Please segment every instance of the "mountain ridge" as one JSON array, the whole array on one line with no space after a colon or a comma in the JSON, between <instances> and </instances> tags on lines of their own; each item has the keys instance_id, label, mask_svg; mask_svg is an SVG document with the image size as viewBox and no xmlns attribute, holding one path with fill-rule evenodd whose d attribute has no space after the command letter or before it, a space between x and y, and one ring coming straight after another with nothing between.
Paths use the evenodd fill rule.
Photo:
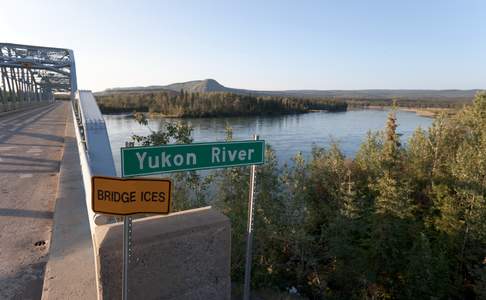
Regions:
<instances>
[{"instance_id":1,"label":"mountain ridge","mask_svg":"<svg viewBox=\"0 0 486 300\"><path fill-rule=\"evenodd\" d=\"M472 89L468 90L454 89L434 90L436 89L372 89L350 90L317 90L311 89L271 91L243 89L233 88L224 86L214 79L209 78L202 80L195 80L184 82L180 82L167 85L157 85L107 89L103 91L95 93L97 95L101 95L117 93L167 91L178 92L182 91L194 93L224 92L245 95L274 96L281 96L305 98L339 98L362 99L392 99L390 98L415 100L422 99L471 100L477 92L482 91L481 89Z\"/></svg>"}]
</instances>

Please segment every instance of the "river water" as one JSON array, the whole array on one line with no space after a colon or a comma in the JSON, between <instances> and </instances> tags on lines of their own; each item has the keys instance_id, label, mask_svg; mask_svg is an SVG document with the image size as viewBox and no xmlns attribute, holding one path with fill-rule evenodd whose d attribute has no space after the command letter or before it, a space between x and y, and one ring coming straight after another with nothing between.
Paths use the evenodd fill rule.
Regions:
<instances>
[{"instance_id":1,"label":"river water","mask_svg":"<svg viewBox=\"0 0 486 300\"><path fill-rule=\"evenodd\" d=\"M355 154L366 135L368 131L377 131L383 129L386 122L388 111L378 110L356 110L344 112L314 112L303 114L276 116L261 116L218 118L187 118L183 119L155 117L149 120L149 126L154 130L158 130L163 122L171 122L182 121L190 123L194 129L193 134L194 142L223 141L226 135L225 126L230 126L233 130L233 140L246 140L251 139L253 134L257 134L275 149L280 163L288 162L294 155L300 151L306 156L310 153L313 145L327 147L333 142L337 142L345 155L351 157ZM120 163L120 147L123 147L133 134L144 135L150 133L148 128L140 125L127 115L104 115L117 170L119 173ZM419 116L412 112L397 111L398 133L402 134L402 141L406 142L413 132L419 126L424 129L428 128L434 119Z\"/></svg>"}]
</instances>

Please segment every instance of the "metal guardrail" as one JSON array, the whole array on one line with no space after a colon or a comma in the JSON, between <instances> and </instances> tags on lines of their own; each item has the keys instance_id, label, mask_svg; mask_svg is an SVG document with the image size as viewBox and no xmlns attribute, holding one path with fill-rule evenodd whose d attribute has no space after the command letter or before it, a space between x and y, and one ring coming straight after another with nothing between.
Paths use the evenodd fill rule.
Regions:
<instances>
[{"instance_id":1,"label":"metal guardrail","mask_svg":"<svg viewBox=\"0 0 486 300\"><path fill-rule=\"evenodd\" d=\"M97 175L116 176L116 172L115 168L110 144L104 120L91 91L76 91L72 104L74 127L78 148L88 216L95 260L96 286L97 287L98 299L101 299L100 266L98 251L99 246L96 242L96 227L113 223L117 221L114 217L94 213L92 209L91 195L92 187L91 177Z\"/></svg>"},{"instance_id":2,"label":"metal guardrail","mask_svg":"<svg viewBox=\"0 0 486 300\"><path fill-rule=\"evenodd\" d=\"M91 177L96 175L111 176L116 176L116 172L113 159L110 143L106 129L106 126L102 115L96 103L96 101L91 91L76 91L73 103L73 115L75 122L75 131L77 139L86 198L86 203L88 211L91 231L93 235L95 226L111 223L115 222L115 218L104 215L95 214L91 208Z\"/></svg>"}]
</instances>

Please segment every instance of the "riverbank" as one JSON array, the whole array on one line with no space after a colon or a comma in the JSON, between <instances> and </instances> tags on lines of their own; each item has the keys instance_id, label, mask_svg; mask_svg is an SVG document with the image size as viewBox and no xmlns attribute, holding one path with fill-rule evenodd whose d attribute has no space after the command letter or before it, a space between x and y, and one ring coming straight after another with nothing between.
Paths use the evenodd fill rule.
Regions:
<instances>
[{"instance_id":1,"label":"riverbank","mask_svg":"<svg viewBox=\"0 0 486 300\"><path fill-rule=\"evenodd\" d=\"M200 118L216 118L239 117L258 117L256 116L266 117L291 115L324 112L331 113L336 111L314 109L303 111L304 112L291 112L283 113L279 112L262 114L247 114L243 115L237 114L236 115L230 114L227 115L201 116L196 117L173 114L165 114L158 112L140 112L148 115L151 118L185 119ZM443 112L447 115L453 115L457 113L458 109L452 108L420 108L402 107L398 107L397 110L407 112L415 112L418 116L430 118L434 118ZM350 107L345 111L372 110L388 111L392 109L392 106L373 106L354 107ZM115 116L120 115L130 117L136 112L104 112L103 115L111 115Z\"/></svg>"},{"instance_id":2,"label":"riverbank","mask_svg":"<svg viewBox=\"0 0 486 300\"><path fill-rule=\"evenodd\" d=\"M453 115L457 113L459 109L443 108L400 108L398 109L402 111L406 111L415 112L418 116L429 117L434 118L438 116L439 114L444 113L448 115Z\"/></svg>"},{"instance_id":3,"label":"riverbank","mask_svg":"<svg viewBox=\"0 0 486 300\"><path fill-rule=\"evenodd\" d=\"M436 108L402 107L397 107L397 110L401 111L410 112L415 112L419 116L423 117L434 118L438 116L439 114L444 113L448 115L453 115L457 113L460 109L452 108ZM390 110L394 108L391 106L378 106L368 105L370 106L354 107L349 107L348 111L349 110L386 110Z\"/></svg>"}]
</instances>

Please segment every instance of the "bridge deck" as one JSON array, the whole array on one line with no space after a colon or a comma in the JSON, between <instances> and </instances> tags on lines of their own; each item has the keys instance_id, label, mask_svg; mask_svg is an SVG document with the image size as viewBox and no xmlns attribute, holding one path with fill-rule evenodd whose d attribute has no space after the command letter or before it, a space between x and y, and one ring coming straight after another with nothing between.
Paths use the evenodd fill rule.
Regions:
<instances>
[{"instance_id":1,"label":"bridge deck","mask_svg":"<svg viewBox=\"0 0 486 300\"><path fill-rule=\"evenodd\" d=\"M20 299L37 299L41 298L45 265L48 258L49 244L53 222L54 208L58 188L60 164L63 152L66 123L69 110L69 102L56 102L54 104L0 117L0 270L0 299L9 299L14 297Z\"/></svg>"}]
</instances>

